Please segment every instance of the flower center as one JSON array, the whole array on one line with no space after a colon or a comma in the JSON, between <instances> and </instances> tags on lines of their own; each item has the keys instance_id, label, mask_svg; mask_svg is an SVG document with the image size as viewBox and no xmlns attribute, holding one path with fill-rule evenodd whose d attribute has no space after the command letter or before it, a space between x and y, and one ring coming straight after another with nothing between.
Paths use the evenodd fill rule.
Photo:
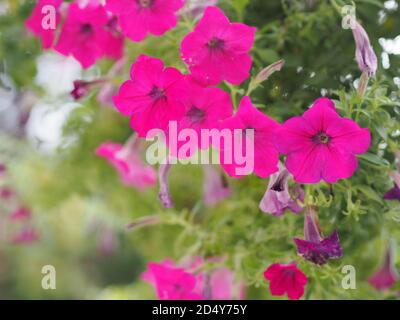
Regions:
<instances>
[{"instance_id":1,"label":"flower center","mask_svg":"<svg viewBox=\"0 0 400 320\"><path fill-rule=\"evenodd\" d=\"M164 98L166 98L165 91L163 88L160 88L155 86L150 92L149 95L152 99L157 100Z\"/></svg>"},{"instance_id":2,"label":"flower center","mask_svg":"<svg viewBox=\"0 0 400 320\"><path fill-rule=\"evenodd\" d=\"M154 2L154 0L137 0L138 3L141 8L148 8L152 6Z\"/></svg>"},{"instance_id":3,"label":"flower center","mask_svg":"<svg viewBox=\"0 0 400 320\"><path fill-rule=\"evenodd\" d=\"M318 144L327 144L329 143L331 139L326 133L322 132L313 137L313 141Z\"/></svg>"},{"instance_id":4,"label":"flower center","mask_svg":"<svg viewBox=\"0 0 400 320\"><path fill-rule=\"evenodd\" d=\"M198 123L203 121L205 117L205 112L195 106L192 106L189 110L186 115L193 123Z\"/></svg>"},{"instance_id":5,"label":"flower center","mask_svg":"<svg viewBox=\"0 0 400 320\"><path fill-rule=\"evenodd\" d=\"M207 42L206 46L210 49L223 49L225 42L224 40L215 37L213 38Z\"/></svg>"},{"instance_id":6,"label":"flower center","mask_svg":"<svg viewBox=\"0 0 400 320\"><path fill-rule=\"evenodd\" d=\"M87 35L91 34L93 30L92 25L88 23L83 23L85 24L82 24L80 29L81 33Z\"/></svg>"}]
</instances>

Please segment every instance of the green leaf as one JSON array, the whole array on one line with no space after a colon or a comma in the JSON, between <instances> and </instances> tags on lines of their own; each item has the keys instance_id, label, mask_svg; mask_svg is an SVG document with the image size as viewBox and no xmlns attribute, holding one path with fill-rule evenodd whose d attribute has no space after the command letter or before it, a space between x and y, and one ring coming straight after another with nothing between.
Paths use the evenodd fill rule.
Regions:
<instances>
[{"instance_id":1,"label":"green leaf","mask_svg":"<svg viewBox=\"0 0 400 320\"><path fill-rule=\"evenodd\" d=\"M390 167L390 163L386 160L374 154L370 153L366 153L364 154L359 156L359 158L366 161L379 166Z\"/></svg>"}]
</instances>

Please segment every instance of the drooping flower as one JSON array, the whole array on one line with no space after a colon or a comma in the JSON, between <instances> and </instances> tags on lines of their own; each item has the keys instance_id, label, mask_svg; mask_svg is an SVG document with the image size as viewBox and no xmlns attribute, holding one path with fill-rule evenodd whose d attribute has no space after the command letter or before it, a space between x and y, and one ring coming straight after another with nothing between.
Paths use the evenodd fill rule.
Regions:
<instances>
[{"instance_id":1,"label":"drooping flower","mask_svg":"<svg viewBox=\"0 0 400 320\"><path fill-rule=\"evenodd\" d=\"M320 231L316 209L308 206L304 216L304 240L293 238L298 250L298 253L304 257L307 260L319 265L327 263L329 259L336 259L342 257L342 251L338 235L338 234L335 230L328 238L323 238Z\"/></svg>"},{"instance_id":2,"label":"drooping flower","mask_svg":"<svg viewBox=\"0 0 400 320\"><path fill-rule=\"evenodd\" d=\"M395 157L398 162L397 167L399 171L394 171L390 172L390 176L394 182L394 187L387 192L384 196L385 201L386 200L400 200L400 151L395 152Z\"/></svg>"},{"instance_id":3,"label":"drooping flower","mask_svg":"<svg viewBox=\"0 0 400 320\"><path fill-rule=\"evenodd\" d=\"M228 144L222 144L220 152L221 161L221 165L230 177L239 177L245 175L238 172L238 169L244 167L240 160L242 155L253 162L253 168L246 174L253 173L262 178L266 178L278 170L278 153L272 143L273 132L280 126L277 122L261 112L253 106L249 97L245 96L240 103L238 110L234 116L223 121L221 125L221 129L227 129L231 131L234 140L231 146ZM248 135L249 130L254 134ZM247 150L254 154L247 154ZM239 130L242 134L237 134ZM247 147L252 145L252 149Z\"/></svg>"},{"instance_id":4,"label":"drooping flower","mask_svg":"<svg viewBox=\"0 0 400 320\"><path fill-rule=\"evenodd\" d=\"M0 163L0 177L4 175L7 170L6 166L4 164Z\"/></svg>"},{"instance_id":5,"label":"drooping flower","mask_svg":"<svg viewBox=\"0 0 400 320\"><path fill-rule=\"evenodd\" d=\"M289 210L296 214L300 213L304 209L299 205L298 201L304 201L304 193L300 186L297 186L294 190L295 194L291 195L289 191L288 181L291 179L291 175L281 163L279 166L279 171L271 175L267 189L258 207L265 213L269 213L275 216L280 216L287 210Z\"/></svg>"},{"instance_id":6,"label":"drooping flower","mask_svg":"<svg viewBox=\"0 0 400 320\"><path fill-rule=\"evenodd\" d=\"M377 58L373 48L370 43L368 35L363 27L353 18L351 22L352 26L352 31L356 46L355 56L361 72L366 72L370 76L376 75L375 74L378 66L377 62Z\"/></svg>"},{"instance_id":7,"label":"drooping flower","mask_svg":"<svg viewBox=\"0 0 400 320\"><path fill-rule=\"evenodd\" d=\"M116 45L110 33L106 27L109 21L107 14L102 5L98 5L90 4L82 8L77 3L73 3L69 5L67 16L62 28L58 42L54 49L65 56L71 55L79 61L84 68L87 68L94 64L97 60L109 54L109 45Z\"/></svg>"},{"instance_id":8,"label":"drooping flower","mask_svg":"<svg viewBox=\"0 0 400 320\"><path fill-rule=\"evenodd\" d=\"M382 266L368 279L368 282L378 290L383 290L387 289L391 287L399 280L399 276L395 266L394 251L392 245L390 245L385 255L384 261Z\"/></svg>"},{"instance_id":9,"label":"drooping flower","mask_svg":"<svg viewBox=\"0 0 400 320\"><path fill-rule=\"evenodd\" d=\"M229 187L228 182L226 178L223 173L218 171L211 165L203 165L204 178L203 187L203 198L205 205L212 206L222 201L227 198L231 195L231 190Z\"/></svg>"},{"instance_id":10,"label":"drooping flower","mask_svg":"<svg viewBox=\"0 0 400 320\"><path fill-rule=\"evenodd\" d=\"M166 163L161 163L159 167L158 177L159 181L159 198L164 208L173 208L173 202L170 194L168 178L170 170L172 165L170 160L171 160L170 156L166 161Z\"/></svg>"},{"instance_id":11,"label":"drooping flower","mask_svg":"<svg viewBox=\"0 0 400 320\"><path fill-rule=\"evenodd\" d=\"M115 84L110 81L109 82L105 82L101 87L100 91L97 95L97 101L106 106L114 107L113 98L118 92L118 88ZM126 64L126 60L125 58L121 58L121 59L115 62L115 63L110 69L107 74L107 78L111 79L115 77L117 75L121 73Z\"/></svg>"},{"instance_id":12,"label":"drooping flower","mask_svg":"<svg viewBox=\"0 0 400 320\"><path fill-rule=\"evenodd\" d=\"M208 7L205 12L204 15L193 31L184 38L181 44L181 48L182 58L189 67L191 72L195 78L204 83L210 85L218 85L223 79L234 85L240 84L249 77L252 60L249 52L253 44L256 28L240 23L231 23L222 10L216 7Z\"/></svg>"},{"instance_id":13,"label":"drooping flower","mask_svg":"<svg viewBox=\"0 0 400 320\"><path fill-rule=\"evenodd\" d=\"M118 16L121 29L125 36L136 42L142 41L149 33L157 36L161 36L167 31L175 27L177 20L177 12L183 5L183 0L106 0L106 9Z\"/></svg>"},{"instance_id":14,"label":"drooping flower","mask_svg":"<svg viewBox=\"0 0 400 320\"><path fill-rule=\"evenodd\" d=\"M183 75L177 69L170 67L165 68L163 62L159 59L141 55L132 66L131 71L131 79L123 83L119 90L119 94L113 98L114 102L118 110L123 114L131 117L131 126L138 133L140 137L146 137L149 130L154 129L166 130L169 121L179 119L183 113L183 106L180 100L181 91L185 92L185 85L183 79Z\"/></svg>"},{"instance_id":15,"label":"drooping flower","mask_svg":"<svg viewBox=\"0 0 400 320\"><path fill-rule=\"evenodd\" d=\"M32 244L38 241L40 237L38 233L34 228L30 227L26 228L25 228L14 235L12 237L11 242L16 245L27 245Z\"/></svg>"},{"instance_id":16,"label":"drooping flower","mask_svg":"<svg viewBox=\"0 0 400 320\"><path fill-rule=\"evenodd\" d=\"M32 214L30 210L25 207L20 207L18 208L10 214L9 219L15 221L28 220L31 218Z\"/></svg>"},{"instance_id":17,"label":"drooping flower","mask_svg":"<svg viewBox=\"0 0 400 320\"><path fill-rule=\"evenodd\" d=\"M194 291L196 286L197 278L195 275L187 272L181 267L176 267L172 261L167 260L159 264L150 262L148 266L148 270L141 276L142 280L145 280L155 287L159 300L200 300L202 296Z\"/></svg>"},{"instance_id":18,"label":"drooping flower","mask_svg":"<svg viewBox=\"0 0 400 320\"><path fill-rule=\"evenodd\" d=\"M287 264L283 264L273 263L264 273L264 278L270 282L269 286L271 294L274 296L281 296L286 293L290 300L298 300L303 296L304 292L304 288L308 281L306 275L299 269L297 267L295 263Z\"/></svg>"},{"instance_id":19,"label":"drooping flower","mask_svg":"<svg viewBox=\"0 0 400 320\"><path fill-rule=\"evenodd\" d=\"M110 142L106 142L96 149L96 154L99 156L107 160L117 171L123 183L128 186L131 186L139 190L143 190L155 184L157 180L156 175L156 171L150 166L145 165L140 158L139 148L136 137L132 136L125 145L122 145Z\"/></svg>"},{"instance_id":20,"label":"drooping flower","mask_svg":"<svg viewBox=\"0 0 400 320\"><path fill-rule=\"evenodd\" d=\"M42 47L45 49L52 47L54 41L56 28L59 24L61 20L61 15L59 11L60 6L64 0L39 0L34 8L30 17L26 20L25 25L33 34L41 38L42 43Z\"/></svg>"},{"instance_id":21,"label":"drooping flower","mask_svg":"<svg viewBox=\"0 0 400 320\"><path fill-rule=\"evenodd\" d=\"M201 139L201 130L206 129L211 130L219 127L221 121L231 116L233 111L229 94L218 88L204 88L195 83L187 78L185 79L186 85L185 91L181 92L181 100L184 110L182 115L177 122L176 127L176 135L169 137L169 129L166 133L171 155L183 158L188 158L193 156L197 148L208 149L210 142L205 139ZM184 133L184 129L190 129L195 131L197 139L197 143L194 141L186 142L174 137ZM183 144L187 146L182 148ZM194 144L187 147L191 143Z\"/></svg>"},{"instance_id":22,"label":"drooping flower","mask_svg":"<svg viewBox=\"0 0 400 320\"><path fill-rule=\"evenodd\" d=\"M357 169L358 163L357 159L355 155L364 153L369 149L371 139L369 130L360 128L357 123L349 119L341 118L335 109L334 104L329 98L318 98L310 109L305 112L302 117L294 117L288 120L279 128L275 131L274 138L274 144L279 152L288 156L285 165L289 172L293 175L296 182L301 183L317 183L321 180L331 183L335 183L340 179L345 179L351 177Z\"/></svg>"},{"instance_id":23,"label":"drooping flower","mask_svg":"<svg viewBox=\"0 0 400 320\"><path fill-rule=\"evenodd\" d=\"M105 79L99 78L101 79L93 80L95 81L76 80L73 82L74 88L70 93L74 100L78 100L82 98L88 94L92 88L109 80Z\"/></svg>"},{"instance_id":24,"label":"drooping flower","mask_svg":"<svg viewBox=\"0 0 400 320\"><path fill-rule=\"evenodd\" d=\"M73 81L81 78L82 68L78 61L77 61L72 57L66 57L54 52L47 52L37 57L36 63L37 73L35 79L35 83L43 88L48 95L54 97L69 93L73 88Z\"/></svg>"}]
</instances>

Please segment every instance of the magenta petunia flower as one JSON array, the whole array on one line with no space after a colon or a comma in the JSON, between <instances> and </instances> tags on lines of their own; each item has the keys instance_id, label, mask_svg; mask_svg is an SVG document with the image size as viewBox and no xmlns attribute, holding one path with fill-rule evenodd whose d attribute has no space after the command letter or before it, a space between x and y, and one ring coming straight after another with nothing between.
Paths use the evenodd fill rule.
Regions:
<instances>
[{"instance_id":1,"label":"magenta petunia flower","mask_svg":"<svg viewBox=\"0 0 400 320\"><path fill-rule=\"evenodd\" d=\"M148 266L148 270L141 276L142 280L147 281L156 288L157 295L160 300L199 300L202 298L200 294L195 292L195 288L198 280L196 276L186 271L180 267L176 267L173 262L169 260L166 260L159 264L151 262Z\"/></svg>"},{"instance_id":2,"label":"magenta petunia flower","mask_svg":"<svg viewBox=\"0 0 400 320\"><path fill-rule=\"evenodd\" d=\"M97 60L105 56L113 56L113 58L119 58L110 51L110 46L114 46L113 50L118 50L122 53L122 49L116 48L117 43L112 34L106 29L109 22L107 14L102 5L96 5L91 3L82 9L76 2L69 5L67 16L62 28L58 42L54 49L65 56L71 55L79 61L84 68L87 68L94 64ZM118 42L118 46L122 46L122 42Z\"/></svg>"},{"instance_id":3,"label":"magenta petunia flower","mask_svg":"<svg viewBox=\"0 0 400 320\"><path fill-rule=\"evenodd\" d=\"M184 38L181 44L181 48L182 58L189 67L191 72L195 78L204 83L210 85L216 85L225 80L232 84L236 85L240 84L249 77L252 61L249 52L253 44L256 28L240 23L231 23L222 10L216 7L208 7L205 11L204 15L193 31Z\"/></svg>"},{"instance_id":4,"label":"magenta petunia flower","mask_svg":"<svg viewBox=\"0 0 400 320\"><path fill-rule=\"evenodd\" d=\"M290 300L298 300L303 296L304 292L304 288L308 281L308 280L304 273L299 269L297 267L295 263L287 264L281 264L273 263L264 273L265 280L269 280L270 284L269 285L270 291L273 296L281 296L286 293Z\"/></svg>"},{"instance_id":5,"label":"magenta petunia flower","mask_svg":"<svg viewBox=\"0 0 400 320\"><path fill-rule=\"evenodd\" d=\"M327 238L322 237L319 227L317 214L314 208L308 206L304 218L304 241L295 237L294 241L297 246L298 252L301 255L307 260L319 265L327 263L329 259L336 259L342 257L342 251L338 235L339 234L335 231Z\"/></svg>"},{"instance_id":6,"label":"magenta petunia flower","mask_svg":"<svg viewBox=\"0 0 400 320\"><path fill-rule=\"evenodd\" d=\"M30 210L25 207L19 207L9 215L9 219L13 221L29 220L32 216L32 214Z\"/></svg>"},{"instance_id":7,"label":"magenta petunia flower","mask_svg":"<svg viewBox=\"0 0 400 320\"><path fill-rule=\"evenodd\" d=\"M119 93L113 99L118 110L123 114L131 117L131 125L133 129L137 131L140 137L145 137L149 130L154 129L166 130L169 121L179 119L182 115L184 111L182 103L180 101L181 93L185 91L184 78L180 71L171 67L165 68L163 62L159 59L141 55L132 66L131 71L131 79L123 83L119 90Z\"/></svg>"},{"instance_id":8,"label":"magenta petunia flower","mask_svg":"<svg viewBox=\"0 0 400 320\"><path fill-rule=\"evenodd\" d=\"M155 185L157 180L156 171L150 166L145 165L140 158L139 152L136 139L133 136L124 146L119 144L108 142L103 143L96 151L97 155L107 160L117 171L123 183L128 186L131 186L139 190L143 190L151 186Z\"/></svg>"},{"instance_id":9,"label":"magenta petunia flower","mask_svg":"<svg viewBox=\"0 0 400 320\"><path fill-rule=\"evenodd\" d=\"M166 133L171 155L181 158L187 158L193 156L197 148L206 149L210 146L210 141L201 140L201 130L218 128L222 120L232 116L233 110L229 94L218 88L203 88L188 78L185 79L186 84L185 91L181 92L181 101L184 109L182 117L177 122L176 129L178 137L183 130L188 129L194 130L197 134L197 145L191 145L190 147L180 148L184 145L188 145L186 141L177 141L175 136L169 138L169 129ZM183 149L186 152L178 152Z\"/></svg>"},{"instance_id":10,"label":"magenta petunia flower","mask_svg":"<svg viewBox=\"0 0 400 320\"><path fill-rule=\"evenodd\" d=\"M387 289L391 287L399 280L399 276L395 267L394 250L390 245L385 255L384 261L382 266L368 279L368 282L378 290L383 290Z\"/></svg>"},{"instance_id":11,"label":"magenta petunia flower","mask_svg":"<svg viewBox=\"0 0 400 320\"><path fill-rule=\"evenodd\" d=\"M304 201L304 193L300 186L293 189L293 195L291 195L289 191L288 182L291 177L290 173L287 170L284 166L280 164L279 171L271 175L267 189L259 205L260 210L266 213L271 214L275 216L281 216L287 210L289 210L296 214L300 213L304 209L299 205L298 201Z\"/></svg>"},{"instance_id":12,"label":"magenta petunia flower","mask_svg":"<svg viewBox=\"0 0 400 320\"><path fill-rule=\"evenodd\" d=\"M205 299L210 300L223 300L240 299L244 297L245 291L244 284L236 280L234 273L225 267L220 267L205 271L199 271L205 262L201 257L195 257L178 266L171 260L167 259L159 263L150 262L146 271L141 275L141 279L151 284L156 290L158 298L162 300L194 300L192 299L201 300ZM219 260L219 258L212 258L209 260Z\"/></svg>"},{"instance_id":13,"label":"magenta petunia flower","mask_svg":"<svg viewBox=\"0 0 400 320\"><path fill-rule=\"evenodd\" d=\"M204 203L208 206L212 206L224 200L230 196L232 191L229 187L228 182L226 178L223 173L219 171L212 165L203 165L204 178L203 187L203 199Z\"/></svg>"},{"instance_id":14,"label":"magenta petunia flower","mask_svg":"<svg viewBox=\"0 0 400 320\"><path fill-rule=\"evenodd\" d=\"M316 100L312 107L308 110L300 117L295 117L288 120L274 133L274 144L279 152L288 156L285 165L289 172L293 175L296 182L303 183L317 183L321 180L331 183L335 183L340 179L345 179L351 177L357 169L358 163L357 159L355 155L364 153L369 149L371 139L369 130L360 128L357 123L349 119L341 118L336 111L333 102L327 98L321 98Z\"/></svg>"},{"instance_id":15,"label":"magenta petunia flower","mask_svg":"<svg viewBox=\"0 0 400 320\"><path fill-rule=\"evenodd\" d=\"M253 173L262 178L266 178L278 170L278 153L272 143L273 131L280 127L277 122L261 112L253 106L249 97L245 96L240 103L238 110L234 116L223 121L221 125L221 128L230 130L235 140L231 147L223 144L220 151L221 165L230 177L241 177L236 169L244 167L238 161L238 154L244 155L253 161ZM246 148L247 144L254 145L254 154L246 155ZM254 136L247 136L247 130L253 130ZM237 130L241 130L242 134L236 135ZM238 150L241 146L242 150Z\"/></svg>"},{"instance_id":16,"label":"magenta petunia flower","mask_svg":"<svg viewBox=\"0 0 400 320\"><path fill-rule=\"evenodd\" d=\"M183 0L106 0L106 9L113 13L119 17L119 24L124 35L136 42L142 41L149 33L157 36L161 36L167 31L175 27L177 22L177 11L184 5Z\"/></svg>"},{"instance_id":17,"label":"magenta petunia flower","mask_svg":"<svg viewBox=\"0 0 400 320\"><path fill-rule=\"evenodd\" d=\"M61 20L61 16L59 10L61 3L62 5L63 0L39 0L34 8L30 17L26 20L25 24L26 28L30 30L33 34L41 38L42 43L42 47L45 49L52 47L54 41L56 28L59 24ZM51 15L55 12L55 16ZM51 19L55 18L54 21Z\"/></svg>"}]
</instances>

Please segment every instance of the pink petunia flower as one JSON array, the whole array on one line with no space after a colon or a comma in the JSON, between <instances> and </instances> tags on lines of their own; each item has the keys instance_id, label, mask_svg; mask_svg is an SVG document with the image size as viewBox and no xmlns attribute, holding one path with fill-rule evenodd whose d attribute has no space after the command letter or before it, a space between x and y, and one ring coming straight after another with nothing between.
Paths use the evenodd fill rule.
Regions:
<instances>
[{"instance_id":1,"label":"pink petunia flower","mask_svg":"<svg viewBox=\"0 0 400 320\"><path fill-rule=\"evenodd\" d=\"M249 52L253 44L256 28L240 23L231 23L222 10L216 7L208 7L205 12L204 15L193 31L184 38L181 44L181 48L182 58L189 67L193 76L202 82L209 85L216 85L224 80L236 85L240 84L249 77L252 61Z\"/></svg>"},{"instance_id":2,"label":"pink petunia flower","mask_svg":"<svg viewBox=\"0 0 400 320\"><path fill-rule=\"evenodd\" d=\"M220 154L221 158L221 165L230 177L238 177L242 176L237 169L244 166L238 162L239 154L244 155L253 161L253 173L262 178L266 178L278 170L278 153L272 143L272 139L273 131L280 127L277 122L258 110L253 106L249 97L245 96L240 103L237 113L234 116L223 121L220 128L228 129L232 132L233 142L231 146L223 143ZM254 145L254 154L246 155L248 149L248 145ZM249 130L254 131L254 137L246 135ZM236 135L237 130L241 130L242 134Z\"/></svg>"},{"instance_id":3,"label":"pink petunia flower","mask_svg":"<svg viewBox=\"0 0 400 320\"><path fill-rule=\"evenodd\" d=\"M218 128L222 120L232 116L233 110L229 94L218 88L203 88L188 78L185 78L186 86L185 91L181 92L181 101L184 109L182 117L177 121L176 128L176 135L169 137L169 129L166 133L171 155L181 158L188 158L192 157L198 148L205 150L209 147L210 142L200 138L202 129L213 129ZM179 137L185 133L185 129L190 129L196 131L197 144L192 141L192 145L185 141L175 141L177 136Z\"/></svg>"},{"instance_id":4,"label":"pink petunia flower","mask_svg":"<svg viewBox=\"0 0 400 320\"><path fill-rule=\"evenodd\" d=\"M399 280L399 276L395 267L394 248L390 245L385 255L384 261L382 266L368 279L368 282L378 290L383 290L387 289L391 287Z\"/></svg>"},{"instance_id":5,"label":"pink petunia flower","mask_svg":"<svg viewBox=\"0 0 400 320\"><path fill-rule=\"evenodd\" d=\"M271 175L267 189L259 205L260 210L266 213L271 214L275 216L281 216L287 210L289 210L296 214L300 213L304 209L297 203L304 200L304 193L300 186L293 189L294 193L293 195L290 194L288 184L289 179L291 179L291 175L283 165L279 162L279 171Z\"/></svg>"},{"instance_id":6,"label":"pink petunia flower","mask_svg":"<svg viewBox=\"0 0 400 320\"><path fill-rule=\"evenodd\" d=\"M205 261L200 257L195 257L178 266L172 260L167 259L160 263L150 262L146 271L141 275L141 279L151 284L156 290L158 298L162 300L170 300L174 299L179 300L197 300L208 299L217 300L240 299L244 297L245 292L243 283L236 281L234 274L225 267L220 267L212 269L206 272L199 271Z\"/></svg>"},{"instance_id":7,"label":"pink petunia flower","mask_svg":"<svg viewBox=\"0 0 400 320\"><path fill-rule=\"evenodd\" d=\"M360 128L357 123L349 119L341 118L335 109L334 104L329 98L321 98L316 100L312 107L308 110L300 117L295 117L288 120L274 133L274 144L279 152L287 155L285 166L294 177L295 181L302 183L317 183L321 180L331 183L335 183L340 179L345 179L351 177L357 169L358 163L357 159L355 155L364 153L369 149L371 139L369 130Z\"/></svg>"},{"instance_id":8,"label":"pink petunia flower","mask_svg":"<svg viewBox=\"0 0 400 320\"><path fill-rule=\"evenodd\" d=\"M270 282L269 286L271 294L274 296L281 296L286 293L290 300L298 300L303 296L304 292L304 288L308 281L306 276L294 263L288 264L281 264L273 263L264 273L264 278Z\"/></svg>"},{"instance_id":9,"label":"pink petunia flower","mask_svg":"<svg viewBox=\"0 0 400 320\"><path fill-rule=\"evenodd\" d=\"M151 186L155 185L157 180L156 171L150 166L145 165L140 158L136 137L131 137L125 145L122 145L110 142L106 142L96 149L96 154L99 156L107 160L117 171L123 183L128 186L131 186L139 190L143 190Z\"/></svg>"},{"instance_id":10,"label":"pink petunia flower","mask_svg":"<svg viewBox=\"0 0 400 320\"><path fill-rule=\"evenodd\" d=\"M122 49L115 48L122 45L122 41L115 42L113 36L107 29L107 25L109 21L107 14L102 5L92 3L82 8L77 3L73 3L69 5L67 16L62 28L58 42L54 49L65 56L71 55L79 61L84 68L87 68L94 64L97 60L105 56L113 56L113 58L120 58L110 52L110 46L114 46L113 50L119 50L122 55Z\"/></svg>"},{"instance_id":11,"label":"pink petunia flower","mask_svg":"<svg viewBox=\"0 0 400 320\"><path fill-rule=\"evenodd\" d=\"M119 17L119 24L125 36L136 42L142 41L149 33L157 36L161 36L167 31L175 27L177 22L177 12L183 5L183 0L106 0L106 9L113 13Z\"/></svg>"},{"instance_id":12,"label":"pink petunia flower","mask_svg":"<svg viewBox=\"0 0 400 320\"><path fill-rule=\"evenodd\" d=\"M182 103L180 102L181 92L185 92L185 86L181 72L176 69L171 67L165 68L163 62L159 59L141 55L132 66L131 71L131 79L123 83L119 90L119 94L113 98L114 102L118 110L123 114L127 116L131 116L131 125L134 130L137 131L140 137L146 137L149 130L154 129L166 130L169 121L178 119L182 116L184 111Z\"/></svg>"},{"instance_id":13,"label":"pink petunia flower","mask_svg":"<svg viewBox=\"0 0 400 320\"><path fill-rule=\"evenodd\" d=\"M142 279L148 282L156 288L157 295L160 300L200 300L202 296L194 291L196 286L197 278L196 276L190 273L186 272L183 268L174 266L173 261L167 260L159 264L151 262L148 266L148 270L141 276Z\"/></svg>"},{"instance_id":14,"label":"pink petunia flower","mask_svg":"<svg viewBox=\"0 0 400 320\"><path fill-rule=\"evenodd\" d=\"M316 210L312 207L308 207L304 216L304 240L296 238L293 238L298 250L298 253L304 257L307 260L319 265L327 263L329 259L336 259L342 257L342 250L339 239L338 233L335 230L328 238L323 238L321 234L318 222L318 218Z\"/></svg>"},{"instance_id":15,"label":"pink petunia flower","mask_svg":"<svg viewBox=\"0 0 400 320\"><path fill-rule=\"evenodd\" d=\"M204 203L208 206L212 206L224 200L230 196L232 191L229 187L228 182L226 178L223 173L219 171L212 165L203 165L204 178L203 187L203 199Z\"/></svg>"},{"instance_id":16,"label":"pink petunia flower","mask_svg":"<svg viewBox=\"0 0 400 320\"><path fill-rule=\"evenodd\" d=\"M30 210L24 207L19 207L9 215L9 219L13 221L29 220L32 216L32 214Z\"/></svg>"},{"instance_id":17,"label":"pink petunia flower","mask_svg":"<svg viewBox=\"0 0 400 320\"><path fill-rule=\"evenodd\" d=\"M30 17L26 20L25 25L33 34L41 38L42 43L42 47L45 49L52 47L54 41L56 28L59 24L61 20L61 16L59 10L61 3L62 5L63 0L39 0L34 8Z\"/></svg>"}]
</instances>

